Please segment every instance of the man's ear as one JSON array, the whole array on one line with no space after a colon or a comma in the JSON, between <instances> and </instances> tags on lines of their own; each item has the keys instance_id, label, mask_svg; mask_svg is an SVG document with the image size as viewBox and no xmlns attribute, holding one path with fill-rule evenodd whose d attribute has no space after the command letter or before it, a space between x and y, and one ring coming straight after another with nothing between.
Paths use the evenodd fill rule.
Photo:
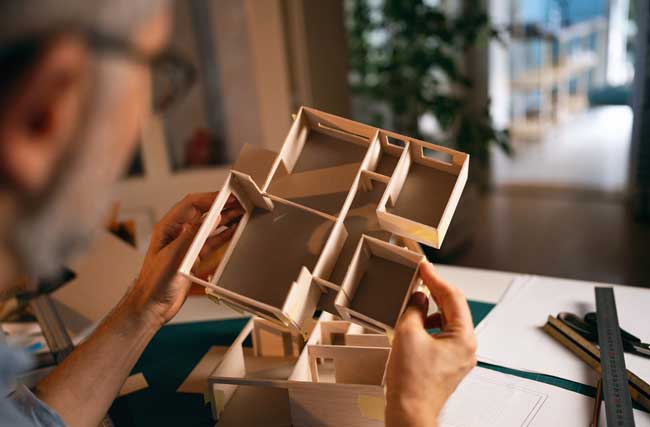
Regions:
<instances>
[{"instance_id":1,"label":"man's ear","mask_svg":"<svg viewBox=\"0 0 650 427\"><path fill-rule=\"evenodd\" d=\"M4 179L22 191L31 193L43 190L50 182L64 153L70 149L74 133L77 130L85 102L89 78L88 53L82 40L72 35L61 35L46 42L28 68L5 95L0 112L0 168Z\"/></svg>"}]
</instances>

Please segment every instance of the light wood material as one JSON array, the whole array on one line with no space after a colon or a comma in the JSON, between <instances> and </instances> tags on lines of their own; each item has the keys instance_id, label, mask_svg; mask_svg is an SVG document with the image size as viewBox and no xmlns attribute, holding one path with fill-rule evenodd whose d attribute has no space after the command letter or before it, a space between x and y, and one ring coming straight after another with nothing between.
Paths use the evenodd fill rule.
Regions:
<instances>
[{"instance_id":1,"label":"light wood material","mask_svg":"<svg viewBox=\"0 0 650 427\"><path fill-rule=\"evenodd\" d=\"M344 318L375 330L389 332L393 330L411 295L420 283L418 271L420 263L426 258L421 254L415 253L405 248L399 248L389 243L367 236L363 236L344 280L335 305L340 314Z\"/></svg>"},{"instance_id":2,"label":"light wood material","mask_svg":"<svg viewBox=\"0 0 650 427\"><path fill-rule=\"evenodd\" d=\"M208 378L208 388L211 392L211 400L213 415L218 418L226 405L236 391L239 385L245 385L261 387L275 387L286 388L288 379L294 368L297 358L292 350L290 356L270 356L259 353L265 353L259 346L260 332L255 330L262 327L267 331L275 326L271 323L265 322L253 317L242 330L221 361ZM251 336L255 337L257 333L258 345L257 354L252 350L244 347L244 341ZM284 333L287 329L277 329L278 334Z\"/></svg>"},{"instance_id":3,"label":"light wood material","mask_svg":"<svg viewBox=\"0 0 650 427\"><path fill-rule=\"evenodd\" d=\"M291 412L288 389L276 387L264 387L245 385L239 385L228 403L228 408L219 419L218 427L240 427L244 426L277 427L292 427Z\"/></svg>"},{"instance_id":4,"label":"light wood material","mask_svg":"<svg viewBox=\"0 0 650 427\"><path fill-rule=\"evenodd\" d=\"M261 318L253 318L254 323L252 335L254 357L297 357L305 344L301 336L296 334L287 328L280 328L274 323Z\"/></svg>"},{"instance_id":5,"label":"light wood material","mask_svg":"<svg viewBox=\"0 0 650 427\"><path fill-rule=\"evenodd\" d=\"M209 376L220 363L229 348L224 346L213 346L208 351L201 359L197 365L193 369L176 391L180 393L187 393L204 394L207 390L207 379Z\"/></svg>"},{"instance_id":6,"label":"light wood material","mask_svg":"<svg viewBox=\"0 0 650 427\"><path fill-rule=\"evenodd\" d=\"M312 380L316 382L321 382L318 372L318 360L331 359L334 364L334 373L333 382L339 384L383 385L384 379L385 368L390 352L390 348L372 347L358 347L339 345L308 345L308 351L310 368Z\"/></svg>"},{"instance_id":7,"label":"light wood material","mask_svg":"<svg viewBox=\"0 0 650 427\"><path fill-rule=\"evenodd\" d=\"M312 282L313 276L328 280L333 272L333 280L340 282L351 257L353 244L365 231L385 240L390 239L389 231L398 232L410 239L414 235L403 227L415 223L418 240L428 242L441 237L437 230L387 212L383 222L380 216L387 203L397 206L423 206L412 195L423 189L424 182L417 171L442 173L451 187L450 204L445 203L446 192L440 192L442 201L433 205L439 210L432 222L445 232L464 184L464 180L456 181L452 173L467 171L467 156L461 153L404 137L310 109L301 109L280 154L271 167L272 180L264 179L265 173L256 172L259 181L266 180L265 188L260 189L252 176L233 170L219 198L224 203L226 192L235 193L247 210L219 268L210 281L214 286L198 281L210 288L210 293L231 305L296 328L304 334L302 325L321 302L323 293ZM376 185L384 185L385 177L368 169L378 166L382 154L401 155L382 197L375 191L374 198L377 208L354 205L356 197ZM386 331L394 327L396 309L376 323L374 318L363 315L364 309L347 314L367 326ZM214 225L204 225L186 258L195 257L200 247L196 242L206 237ZM451 162L447 163L424 155L424 149L438 151L449 155ZM243 153L248 159L262 158L268 167L272 155L255 156L248 147ZM319 216L336 222L329 236L326 222L319 225L312 222ZM374 259L374 269L388 273L388 264ZM290 235L307 246L284 244L286 235ZM352 221L355 215L367 217L366 224L360 226ZM216 202L205 223L215 222ZM404 141L404 148L391 144L389 137ZM274 286L261 286L266 277L273 277ZM417 209L406 214L420 219ZM254 161L243 169L255 171ZM398 202L403 187L406 201ZM345 221L354 234L350 239ZM189 258L182 266L187 274ZM264 234L268 239L260 240L257 236ZM416 178L408 179L411 171ZM412 164L419 169L413 173ZM242 270L248 272L240 278ZM359 159L361 163L349 163Z\"/></svg>"},{"instance_id":8,"label":"light wood material","mask_svg":"<svg viewBox=\"0 0 650 427\"><path fill-rule=\"evenodd\" d=\"M341 210L366 154L371 140L374 135L373 129L366 126L361 127L354 122L348 121L334 122L329 115L303 108L299 113L290 131L294 136L286 140L273 172L273 177L266 191L271 195L284 198L331 215L338 215Z\"/></svg>"},{"instance_id":9,"label":"light wood material","mask_svg":"<svg viewBox=\"0 0 650 427\"><path fill-rule=\"evenodd\" d=\"M218 418L235 395L265 396L284 407L288 399L292 425L375 425L382 422L384 402L383 381L390 348L390 336L412 293L420 285L419 266L425 258L416 241L440 247L467 177L468 155L305 107L299 110L278 155L246 145L202 225L178 271L205 287L210 298L236 310L255 314L208 379L208 391L214 415ZM197 256L209 236L217 231L217 219L231 194L239 200L245 212L217 270L206 280L191 275ZM252 354L243 348L243 341L250 336L253 342ZM324 312L314 325L313 316L318 308ZM251 387L248 392L238 391L239 386ZM330 405L337 401L337 411Z\"/></svg>"},{"instance_id":10,"label":"light wood material","mask_svg":"<svg viewBox=\"0 0 650 427\"><path fill-rule=\"evenodd\" d=\"M379 412L383 412L383 408L385 400L382 386L367 386L302 382L289 384L289 393L293 425L295 427L327 426L366 427L380 427L384 425L384 421L364 416L369 411L361 404L369 397L374 397L380 406Z\"/></svg>"},{"instance_id":11,"label":"light wood material","mask_svg":"<svg viewBox=\"0 0 650 427\"><path fill-rule=\"evenodd\" d=\"M469 163L469 155L454 150L420 141L409 139L405 141L405 148L388 185L387 191L382 199L377 212L380 223L384 229L436 248L440 248L467 180ZM445 162L425 155L424 149L451 156L452 162ZM422 197L426 197L427 202L423 204Z\"/></svg>"},{"instance_id":12,"label":"light wood material","mask_svg":"<svg viewBox=\"0 0 650 427\"><path fill-rule=\"evenodd\" d=\"M237 171L243 174L249 175L259 188L264 186L270 174L272 168L278 156L276 152L258 147L250 144L245 144L241 150L238 158L232 167L232 171Z\"/></svg>"},{"instance_id":13,"label":"light wood material","mask_svg":"<svg viewBox=\"0 0 650 427\"><path fill-rule=\"evenodd\" d=\"M391 347L390 341L388 336L384 334L348 334L345 336L346 344L351 346L374 347Z\"/></svg>"},{"instance_id":14,"label":"light wood material","mask_svg":"<svg viewBox=\"0 0 650 427\"><path fill-rule=\"evenodd\" d=\"M118 398L144 389L148 387L148 383L146 379L142 373L138 373L129 376L121 388L118 394Z\"/></svg>"},{"instance_id":15,"label":"light wood material","mask_svg":"<svg viewBox=\"0 0 650 427\"><path fill-rule=\"evenodd\" d=\"M333 314L338 315L335 305L335 300L341 288L337 285L326 280L316 277L313 278L314 283L321 289L321 295L318 302L318 309Z\"/></svg>"},{"instance_id":16,"label":"light wood material","mask_svg":"<svg viewBox=\"0 0 650 427\"><path fill-rule=\"evenodd\" d=\"M365 180L365 185L358 188L354 195L353 201L345 217L344 222L345 228L348 233L348 237L337 260L333 271L329 279L332 283L341 284L359 241L362 235L365 234L386 241L390 239L390 232L383 230L380 226L376 211L382 196L386 188L386 184L376 180L376 177L367 172L362 172L361 180Z\"/></svg>"}]
</instances>

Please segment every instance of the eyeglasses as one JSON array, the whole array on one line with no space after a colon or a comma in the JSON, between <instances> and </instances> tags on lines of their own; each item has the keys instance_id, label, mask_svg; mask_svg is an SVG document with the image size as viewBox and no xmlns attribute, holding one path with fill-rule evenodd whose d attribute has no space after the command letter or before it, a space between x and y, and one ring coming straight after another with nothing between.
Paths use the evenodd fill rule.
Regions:
<instances>
[{"instance_id":1,"label":"eyeglasses","mask_svg":"<svg viewBox=\"0 0 650 427\"><path fill-rule=\"evenodd\" d=\"M109 35L95 32L85 32L86 38L92 48L99 51L123 56L132 61L148 66L152 74L152 104L154 111L163 112L187 95L197 78L197 71L195 66L180 53L168 47L159 53L151 55L142 52L126 41Z\"/></svg>"}]
</instances>

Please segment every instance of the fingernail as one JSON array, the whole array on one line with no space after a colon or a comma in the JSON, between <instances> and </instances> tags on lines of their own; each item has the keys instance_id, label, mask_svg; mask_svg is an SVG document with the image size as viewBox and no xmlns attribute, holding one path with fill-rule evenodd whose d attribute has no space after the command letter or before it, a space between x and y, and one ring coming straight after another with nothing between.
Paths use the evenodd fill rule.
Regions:
<instances>
[{"instance_id":1,"label":"fingernail","mask_svg":"<svg viewBox=\"0 0 650 427\"><path fill-rule=\"evenodd\" d=\"M425 294L421 292L416 292L410 296L409 305L423 306L427 302L427 298Z\"/></svg>"},{"instance_id":2,"label":"fingernail","mask_svg":"<svg viewBox=\"0 0 650 427\"><path fill-rule=\"evenodd\" d=\"M191 221L195 221L200 219L202 214L200 210L194 206L192 206Z\"/></svg>"}]
</instances>

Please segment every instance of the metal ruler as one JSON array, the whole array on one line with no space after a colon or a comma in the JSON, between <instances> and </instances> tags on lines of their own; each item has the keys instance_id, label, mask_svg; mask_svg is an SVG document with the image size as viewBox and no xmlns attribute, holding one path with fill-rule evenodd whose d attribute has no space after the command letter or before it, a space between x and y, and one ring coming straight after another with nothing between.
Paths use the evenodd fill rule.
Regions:
<instances>
[{"instance_id":1,"label":"metal ruler","mask_svg":"<svg viewBox=\"0 0 650 427\"><path fill-rule=\"evenodd\" d=\"M41 327L43 334L56 363L59 364L71 353L74 348L73 344L54 304L50 296L46 294L35 298L29 303Z\"/></svg>"},{"instance_id":2,"label":"metal ruler","mask_svg":"<svg viewBox=\"0 0 650 427\"><path fill-rule=\"evenodd\" d=\"M595 289L598 330L598 341L600 349L600 362L602 369L602 388L605 402L607 426L612 427L616 426L631 427L635 425L633 415L631 396L628 390L628 378L625 364L623 346L617 313L613 289L609 287L596 287Z\"/></svg>"},{"instance_id":3,"label":"metal ruler","mask_svg":"<svg viewBox=\"0 0 650 427\"><path fill-rule=\"evenodd\" d=\"M30 305L41 327L44 336L56 363L59 364L73 351L74 347L73 343L70 337L51 297L47 294L43 294L31 300ZM100 423L98 427L115 427L108 413Z\"/></svg>"}]
</instances>

